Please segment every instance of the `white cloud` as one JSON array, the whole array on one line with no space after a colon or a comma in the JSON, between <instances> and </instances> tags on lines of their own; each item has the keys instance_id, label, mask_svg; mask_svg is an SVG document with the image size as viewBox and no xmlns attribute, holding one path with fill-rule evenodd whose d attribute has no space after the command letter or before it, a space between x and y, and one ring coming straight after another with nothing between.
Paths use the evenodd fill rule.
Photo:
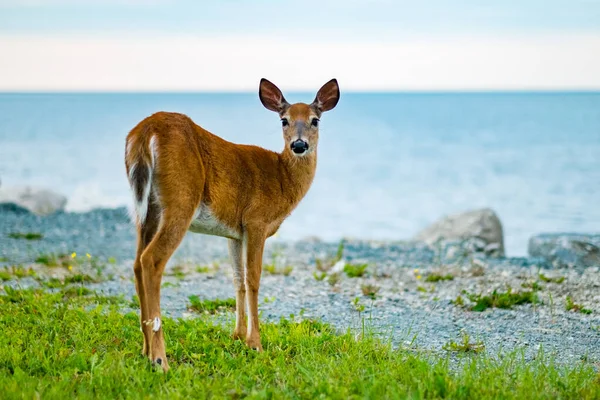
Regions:
<instances>
[{"instance_id":1,"label":"white cloud","mask_svg":"<svg viewBox=\"0 0 600 400\"><path fill-rule=\"evenodd\" d=\"M541 36L427 38L393 42L323 42L282 40L260 37L209 38L186 36L124 36L50 36L0 35L0 50L3 60L0 64L0 91L69 90L112 91L223 90L255 90L258 81L263 75L286 89L313 89L331 77L337 77L344 90L467 90L502 89L600 89L600 34L583 35Z\"/></svg>"}]
</instances>

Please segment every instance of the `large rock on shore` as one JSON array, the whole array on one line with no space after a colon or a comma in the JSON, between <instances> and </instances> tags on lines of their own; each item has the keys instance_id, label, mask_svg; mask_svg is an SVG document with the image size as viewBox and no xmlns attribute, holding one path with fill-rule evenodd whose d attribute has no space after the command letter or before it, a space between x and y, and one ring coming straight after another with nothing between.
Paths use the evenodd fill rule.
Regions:
<instances>
[{"instance_id":1,"label":"large rock on shore","mask_svg":"<svg viewBox=\"0 0 600 400\"><path fill-rule=\"evenodd\" d=\"M581 267L585 268L595 266L600 266L600 234L576 234L557 233L553 234L541 234L531 237L528 244L528 251L530 256L542 258L556 267Z\"/></svg>"},{"instance_id":2,"label":"large rock on shore","mask_svg":"<svg viewBox=\"0 0 600 400\"><path fill-rule=\"evenodd\" d=\"M17 187L0 187L0 204L12 204L38 215L47 215L59 211L63 211L68 199L64 196L47 189L37 188L26 186L19 186Z\"/></svg>"},{"instance_id":3,"label":"large rock on shore","mask_svg":"<svg viewBox=\"0 0 600 400\"><path fill-rule=\"evenodd\" d=\"M495 257L504 257L504 251L503 229L500 220L494 211L488 208L485 208L446 216L424 229L415 236L413 240L422 241L432 246L440 241L453 242L468 241L476 244L478 248L471 251L476 252L485 253L485 255Z\"/></svg>"}]
</instances>

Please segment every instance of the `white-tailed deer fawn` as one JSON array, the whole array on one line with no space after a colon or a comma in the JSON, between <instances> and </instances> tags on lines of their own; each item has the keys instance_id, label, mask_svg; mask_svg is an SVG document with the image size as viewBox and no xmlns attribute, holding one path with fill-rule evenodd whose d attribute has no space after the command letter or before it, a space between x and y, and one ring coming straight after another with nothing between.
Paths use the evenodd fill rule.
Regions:
<instances>
[{"instance_id":1,"label":"white-tailed deer fawn","mask_svg":"<svg viewBox=\"0 0 600 400\"><path fill-rule=\"evenodd\" d=\"M236 293L236 324L233 337L245 340L250 347L262 351L259 331L258 296L265 240L276 232L283 221L297 205L307 192L313 180L316 168L319 119L322 113L335 107L339 99L339 87L335 79L328 82L319 90L312 104L299 103L290 105L277 87L266 79L260 81L259 98L267 109L277 112L281 120L285 145L281 154L255 146L230 143L196 125L189 117L176 113L159 112L141 121L127 136L125 160L126 168L136 207L138 240L136 257L134 267L136 287L141 309L141 328L144 337L143 352L153 362L168 370L160 313L160 290L163 271L167 262L182 240L187 231L220 236L228 238ZM249 313L246 325L246 305Z\"/></svg>"}]
</instances>

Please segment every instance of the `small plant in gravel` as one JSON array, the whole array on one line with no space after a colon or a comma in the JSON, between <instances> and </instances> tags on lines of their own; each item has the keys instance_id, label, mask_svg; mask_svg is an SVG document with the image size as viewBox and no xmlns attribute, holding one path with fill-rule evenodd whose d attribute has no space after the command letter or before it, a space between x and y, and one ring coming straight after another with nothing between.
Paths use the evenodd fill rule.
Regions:
<instances>
[{"instance_id":1,"label":"small plant in gravel","mask_svg":"<svg viewBox=\"0 0 600 400\"><path fill-rule=\"evenodd\" d=\"M329 275L327 280L329 285L331 286L335 286L341 279L341 274L338 272L337 272Z\"/></svg>"},{"instance_id":2,"label":"small plant in gravel","mask_svg":"<svg viewBox=\"0 0 600 400\"><path fill-rule=\"evenodd\" d=\"M364 312L365 308L364 304L361 303L359 297L356 297L352 302L352 306L354 310L358 312L359 314L363 312Z\"/></svg>"},{"instance_id":3,"label":"small plant in gravel","mask_svg":"<svg viewBox=\"0 0 600 400\"><path fill-rule=\"evenodd\" d=\"M206 266L197 266L196 268L196 272L199 273L206 273L210 272L210 267Z\"/></svg>"},{"instance_id":4,"label":"small plant in gravel","mask_svg":"<svg viewBox=\"0 0 600 400\"><path fill-rule=\"evenodd\" d=\"M83 286L79 286L75 287L72 286L64 289L60 292L62 293L64 298L67 299L80 296L86 296L95 292Z\"/></svg>"},{"instance_id":5,"label":"small plant in gravel","mask_svg":"<svg viewBox=\"0 0 600 400\"><path fill-rule=\"evenodd\" d=\"M364 275L368 266L368 264L356 264L346 263L344 266L343 270L346 274L348 277L353 278L365 276Z\"/></svg>"},{"instance_id":6,"label":"small plant in gravel","mask_svg":"<svg viewBox=\"0 0 600 400\"><path fill-rule=\"evenodd\" d=\"M540 285L538 281L535 281L531 282L526 282L521 284L522 287L524 288L528 288L534 290L539 291L543 290L543 286Z\"/></svg>"},{"instance_id":7,"label":"small plant in gravel","mask_svg":"<svg viewBox=\"0 0 600 400\"><path fill-rule=\"evenodd\" d=\"M83 256L77 256L77 253L74 252L70 255L62 253L57 254L53 253L39 255L35 260L36 263L44 265L48 267L63 267L69 269L70 271L75 267L77 267L95 270L99 278L105 269L105 265L97 258L87 253Z\"/></svg>"},{"instance_id":8,"label":"small plant in gravel","mask_svg":"<svg viewBox=\"0 0 600 400\"><path fill-rule=\"evenodd\" d=\"M514 306L528 303L532 303L534 304L539 302L537 295L535 291L513 292L511 288L508 288L506 292L499 292L495 289L490 295L474 294L464 291L462 292L470 301L476 303L469 309L472 311L476 311L480 312L490 308L495 308L510 309Z\"/></svg>"},{"instance_id":9,"label":"small plant in gravel","mask_svg":"<svg viewBox=\"0 0 600 400\"><path fill-rule=\"evenodd\" d=\"M267 272L272 275L280 275L289 276L292 272L294 267L290 265L286 265L282 267L277 267L274 263L272 264L268 264L264 265L263 269Z\"/></svg>"},{"instance_id":10,"label":"small plant in gravel","mask_svg":"<svg viewBox=\"0 0 600 400\"><path fill-rule=\"evenodd\" d=\"M436 289L434 285L430 285L429 290L427 287L420 285L417 286L417 291L421 292L422 293L434 293Z\"/></svg>"},{"instance_id":11,"label":"small plant in gravel","mask_svg":"<svg viewBox=\"0 0 600 400\"><path fill-rule=\"evenodd\" d=\"M425 282L432 282L449 281L454 279L454 276L451 274L431 273L426 277Z\"/></svg>"},{"instance_id":12,"label":"small plant in gravel","mask_svg":"<svg viewBox=\"0 0 600 400\"><path fill-rule=\"evenodd\" d=\"M466 353L477 353L481 352L485 349L485 345L482 341L472 342L470 336L466 332L462 331L461 334L461 341L459 342L451 341L445 344L442 348L447 351Z\"/></svg>"},{"instance_id":13,"label":"small plant in gravel","mask_svg":"<svg viewBox=\"0 0 600 400\"><path fill-rule=\"evenodd\" d=\"M87 274L78 273L70 276L65 277L64 282L65 284L78 283L92 283L97 282L97 280L89 275Z\"/></svg>"},{"instance_id":14,"label":"small plant in gravel","mask_svg":"<svg viewBox=\"0 0 600 400\"><path fill-rule=\"evenodd\" d=\"M170 273L167 275L173 276L178 279L181 280L185 278L187 274L186 274L185 270L186 270L185 266L181 265L177 265L172 268Z\"/></svg>"},{"instance_id":15,"label":"small plant in gravel","mask_svg":"<svg viewBox=\"0 0 600 400\"><path fill-rule=\"evenodd\" d=\"M19 279L30 276L35 278L36 274L32 268L26 268L21 265L12 265L14 266L6 267L2 270L4 271L0 271L0 280L7 281L14 278Z\"/></svg>"},{"instance_id":16,"label":"small plant in gravel","mask_svg":"<svg viewBox=\"0 0 600 400\"><path fill-rule=\"evenodd\" d=\"M86 283L95 283L99 281L87 274L77 273L77 274L66 276L63 279L55 278L54 277L47 280L38 279L38 283L48 288L61 288L66 286L70 284L79 283L83 284Z\"/></svg>"},{"instance_id":17,"label":"small plant in gravel","mask_svg":"<svg viewBox=\"0 0 600 400\"><path fill-rule=\"evenodd\" d=\"M315 272L317 271L313 272L313 277L318 281L322 281L327 277L327 273L325 272Z\"/></svg>"},{"instance_id":18,"label":"small plant in gravel","mask_svg":"<svg viewBox=\"0 0 600 400\"><path fill-rule=\"evenodd\" d=\"M15 239L29 240L33 241L36 240L40 240L44 238L43 234L39 233L30 232L28 233L14 232L8 234L8 237Z\"/></svg>"},{"instance_id":19,"label":"small plant in gravel","mask_svg":"<svg viewBox=\"0 0 600 400\"><path fill-rule=\"evenodd\" d=\"M591 314L592 310L584 308L581 304L578 304L574 302L572 297L570 296L566 296L566 310L568 311L572 311L581 313L586 314Z\"/></svg>"},{"instance_id":20,"label":"small plant in gravel","mask_svg":"<svg viewBox=\"0 0 600 400\"><path fill-rule=\"evenodd\" d=\"M234 298L223 299L205 300L201 300L198 295L193 295L189 297L190 304L188 308L192 311L209 314L215 314L222 311L235 311L236 302Z\"/></svg>"},{"instance_id":21,"label":"small plant in gravel","mask_svg":"<svg viewBox=\"0 0 600 400\"><path fill-rule=\"evenodd\" d=\"M49 253L51 254L43 254L38 256L35 260L36 263L42 264L49 267L56 267L60 266L67 257L67 255L65 254L59 254L57 255L53 253Z\"/></svg>"},{"instance_id":22,"label":"small plant in gravel","mask_svg":"<svg viewBox=\"0 0 600 400\"><path fill-rule=\"evenodd\" d=\"M459 294L455 300L450 300L451 304L453 304L457 306L463 307L465 304L463 297L460 295Z\"/></svg>"},{"instance_id":23,"label":"small plant in gravel","mask_svg":"<svg viewBox=\"0 0 600 400\"><path fill-rule=\"evenodd\" d=\"M263 270L272 275L280 275L289 276L293 270L293 266L285 264L285 255L283 247L275 244L271 256L273 261L270 263L263 264Z\"/></svg>"},{"instance_id":24,"label":"small plant in gravel","mask_svg":"<svg viewBox=\"0 0 600 400\"><path fill-rule=\"evenodd\" d=\"M539 279L544 282L549 283L555 283L559 284L564 282L566 278L563 276L552 278L540 273L539 275Z\"/></svg>"},{"instance_id":25,"label":"small plant in gravel","mask_svg":"<svg viewBox=\"0 0 600 400\"><path fill-rule=\"evenodd\" d=\"M371 299L375 299L378 292L379 292L380 288L380 287L374 284L362 284L361 286L361 290L364 296L367 296L371 298Z\"/></svg>"},{"instance_id":26,"label":"small plant in gravel","mask_svg":"<svg viewBox=\"0 0 600 400\"><path fill-rule=\"evenodd\" d=\"M345 245L343 240L339 243L336 254L333 256L325 258L327 259L322 259L316 258L315 263L317 270L322 272L326 272L330 270L335 264L343 258L343 254Z\"/></svg>"}]
</instances>

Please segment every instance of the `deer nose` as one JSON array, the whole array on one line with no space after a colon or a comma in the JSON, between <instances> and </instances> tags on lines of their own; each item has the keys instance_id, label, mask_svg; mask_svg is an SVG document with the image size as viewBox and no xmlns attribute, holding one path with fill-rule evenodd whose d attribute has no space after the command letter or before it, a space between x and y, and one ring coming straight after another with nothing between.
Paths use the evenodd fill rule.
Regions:
<instances>
[{"instance_id":1,"label":"deer nose","mask_svg":"<svg viewBox=\"0 0 600 400\"><path fill-rule=\"evenodd\" d=\"M301 154L308 150L309 145L308 144L308 143L300 139L297 140L291 143L291 148L293 152L297 154Z\"/></svg>"}]
</instances>

